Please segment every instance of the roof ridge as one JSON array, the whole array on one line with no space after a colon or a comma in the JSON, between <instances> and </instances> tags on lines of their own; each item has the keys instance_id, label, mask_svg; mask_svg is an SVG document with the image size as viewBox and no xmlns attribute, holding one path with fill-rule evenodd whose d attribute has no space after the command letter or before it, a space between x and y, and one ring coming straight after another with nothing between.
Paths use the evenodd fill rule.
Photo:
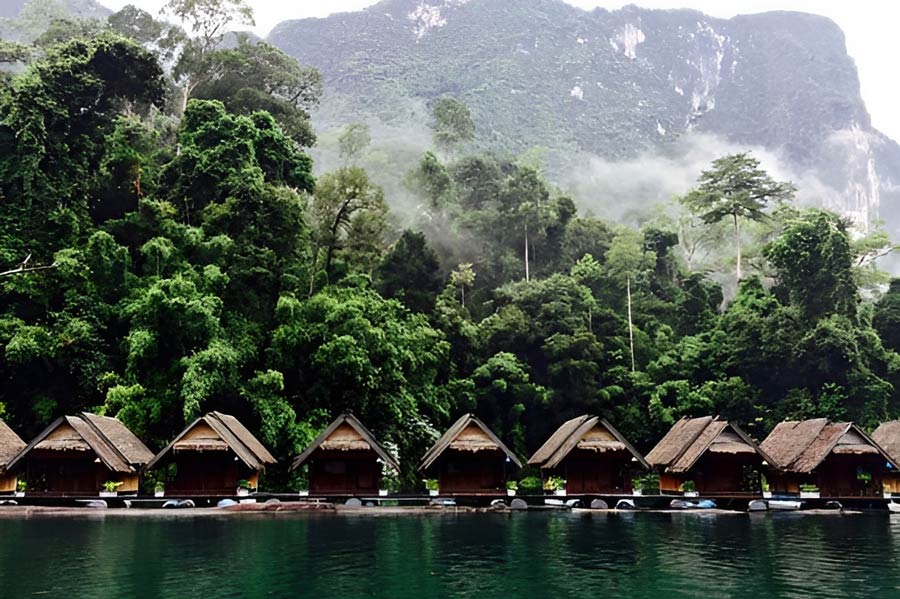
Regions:
<instances>
[{"instance_id":1,"label":"roof ridge","mask_svg":"<svg viewBox=\"0 0 900 599\"><path fill-rule=\"evenodd\" d=\"M346 423L362 436L372 449L384 463L399 472L400 467L396 460L386 451L371 431L350 411L345 411L332 421L304 450L293 461L290 470L294 470L303 465L312 455L335 431L342 424Z\"/></svg>"},{"instance_id":2,"label":"roof ridge","mask_svg":"<svg viewBox=\"0 0 900 599\"><path fill-rule=\"evenodd\" d=\"M417 470L421 472L430 468L434 462L449 446L470 423L476 424L498 447L511 460L520 468L522 467L521 461L496 435L489 427L471 413L467 413L456 421L432 446L421 460Z\"/></svg>"},{"instance_id":3,"label":"roof ridge","mask_svg":"<svg viewBox=\"0 0 900 599\"><path fill-rule=\"evenodd\" d=\"M80 412L80 419L88 424L88 426L93 432L97 434L100 439L122 460L122 462L133 468L133 467L129 460L119 448L96 424L91 418L91 416L96 417L105 418L102 416L86 412ZM109 418L118 422L121 422L114 418ZM86 439L85 440L90 446L90 441Z\"/></svg>"},{"instance_id":4,"label":"roof ridge","mask_svg":"<svg viewBox=\"0 0 900 599\"><path fill-rule=\"evenodd\" d=\"M690 438L688 442L683 444L680 450L669 462L666 466L666 468L678 462L687 451L706 430L709 424L713 422L713 417L709 416L695 418L698 420L708 419L708 422L693 435ZM695 419L684 415L679 422L683 422L686 424ZM672 428L674 429L674 424Z\"/></svg>"}]
</instances>

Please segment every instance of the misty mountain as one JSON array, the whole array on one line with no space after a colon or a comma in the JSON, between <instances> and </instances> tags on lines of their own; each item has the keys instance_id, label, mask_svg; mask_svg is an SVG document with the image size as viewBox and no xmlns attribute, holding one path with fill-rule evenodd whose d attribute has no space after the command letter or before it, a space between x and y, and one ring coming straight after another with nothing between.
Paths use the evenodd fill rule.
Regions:
<instances>
[{"instance_id":1,"label":"misty mountain","mask_svg":"<svg viewBox=\"0 0 900 599\"><path fill-rule=\"evenodd\" d=\"M108 16L112 11L103 6L95 0L58 0L56 1L66 9L74 16L90 18L98 18ZM28 0L3 0L0 3L0 18L14 18L18 16L21 10L28 2Z\"/></svg>"},{"instance_id":2,"label":"misty mountain","mask_svg":"<svg viewBox=\"0 0 900 599\"><path fill-rule=\"evenodd\" d=\"M703 165L686 157L714 158L717 152L748 149L763 153L776 174L792 177L801 187L805 198L869 224L883 217L895 235L900 227L900 146L873 128L861 95L856 67L847 52L843 32L830 19L805 13L775 12L719 20L691 10L646 10L631 5L615 12L599 9L588 12L554 0L386 0L363 11L281 23L271 33L268 41L323 72L327 92L316 120L321 129L361 120L400 127L425 113L423 106L441 95L450 94L467 103L479 128L479 147L519 152L538 145L581 158L556 167L556 177L586 196L599 191L583 182L631 174L660 178L647 165L690 169L673 177L681 184L694 179ZM632 201L650 201L686 189L666 183L619 190L646 193ZM615 194L609 187L601 187L599 192Z\"/></svg>"}]
</instances>

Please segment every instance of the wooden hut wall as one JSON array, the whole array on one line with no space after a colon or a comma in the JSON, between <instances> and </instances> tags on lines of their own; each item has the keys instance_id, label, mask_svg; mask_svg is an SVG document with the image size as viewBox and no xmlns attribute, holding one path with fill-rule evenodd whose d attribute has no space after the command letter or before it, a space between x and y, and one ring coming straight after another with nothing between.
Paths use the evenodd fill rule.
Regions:
<instances>
[{"instance_id":1,"label":"wooden hut wall","mask_svg":"<svg viewBox=\"0 0 900 599\"><path fill-rule=\"evenodd\" d=\"M11 428L2 421L0 421L0 493L10 493L16 490L17 482L18 478L16 473L7 470L7 464L27 446Z\"/></svg>"},{"instance_id":2,"label":"wooden hut wall","mask_svg":"<svg viewBox=\"0 0 900 599\"><path fill-rule=\"evenodd\" d=\"M311 456L309 464L309 489L311 494L325 495L330 494L342 494L377 493L381 484L382 465L378 460L378 455L358 431L345 421L332 431Z\"/></svg>"},{"instance_id":3,"label":"wooden hut wall","mask_svg":"<svg viewBox=\"0 0 900 599\"><path fill-rule=\"evenodd\" d=\"M503 489L505 485L505 454L499 450L483 450L475 452L448 449L439 459L439 472L438 476L439 488L442 493L457 494L473 494L495 492Z\"/></svg>"},{"instance_id":4,"label":"wooden hut wall","mask_svg":"<svg viewBox=\"0 0 900 599\"><path fill-rule=\"evenodd\" d=\"M801 485L812 485L817 487L822 497L840 497L877 496L882 493L882 487L885 482L882 471L884 461L880 455L854 455L830 454L814 471L807 473L773 472L767 477L771 490L776 493L799 493ZM859 478L860 469L872 475L872 479L867 482Z\"/></svg>"},{"instance_id":5,"label":"wooden hut wall","mask_svg":"<svg viewBox=\"0 0 900 599\"><path fill-rule=\"evenodd\" d=\"M568 494L579 494L604 493L615 494L631 492L631 478L633 474L631 464L631 455L628 451L600 452L578 449L574 449L563 461L560 468L555 469L554 474L561 476L566 480L566 489Z\"/></svg>"},{"instance_id":6,"label":"wooden hut wall","mask_svg":"<svg viewBox=\"0 0 900 599\"><path fill-rule=\"evenodd\" d=\"M373 450L338 451L318 450L309 463L309 493L318 495L338 494L377 493L380 485L382 466Z\"/></svg>"},{"instance_id":7,"label":"wooden hut wall","mask_svg":"<svg viewBox=\"0 0 900 599\"><path fill-rule=\"evenodd\" d=\"M0 493L10 493L15 491L17 486L17 482L18 478L16 474L12 473L4 473L0 475Z\"/></svg>"},{"instance_id":8,"label":"wooden hut wall","mask_svg":"<svg viewBox=\"0 0 900 599\"><path fill-rule=\"evenodd\" d=\"M742 494L747 493L758 494L760 490L758 473L761 469L761 460L757 454L738 453L734 454L707 452L697 463L691 471L689 480L694 482L699 493L708 495L723 494Z\"/></svg>"},{"instance_id":9,"label":"wooden hut wall","mask_svg":"<svg viewBox=\"0 0 900 599\"><path fill-rule=\"evenodd\" d=\"M471 423L462 431L438 459L438 474L439 488L442 493L471 494L494 492L504 490L506 477L506 455L478 425Z\"/></svg>"},{"instance_id":10,"label":"wooden hut wall","mask_svg":"<svg viewBox=\"0 0 900 599\"><path fill-rule=\"evenodd\" d=\"M139 478L137 473L120 473L110 470L70 424L64 421L33 449L25 456L25 478L32 489L53 494L96 493L102 489L104 482L111 481L123 483L117 489L121 492L136 492L139 487Z\"/></svg>"},{"instance_id":11,"label":"wooden hut wall","mask_svg":"<svg viewBox=\"0 0 900 599\"><path fill-rule=\"evenodd\" d=\"M180 451L175 450L170 461L174 464L174 475L166 484L166 491L175 493L190 494L230 495L234 493L240 480L246 480L255 488L258 484L258 473L247 468L237 459L231 451Z\"/></svg>"},{"instance_id":12,"label":"wooden hut wall","mask_svg":"<svg viewBox=\"0 0 900 599\"><path fill-rule=\"evenodd\" d=\"M229 495L234 493L240 480L247 480L254 488L258 486L259 473L246 467L213 428L203 420L199 420L173 447L167 461L174 464L175 475L166 485L167 491L184 494L196 494Z\"/></svg>"},{"instance_id":13,"label":"wooden hut wall","mask_svg":"<svg viewBox=\"0 0 900 599\"><path fill-rule=\"evenodd\" d=\"M900 474L895 469L882 474L882 486L884 492L893 494L900 493Z\"/></svg>"}]
</instances>

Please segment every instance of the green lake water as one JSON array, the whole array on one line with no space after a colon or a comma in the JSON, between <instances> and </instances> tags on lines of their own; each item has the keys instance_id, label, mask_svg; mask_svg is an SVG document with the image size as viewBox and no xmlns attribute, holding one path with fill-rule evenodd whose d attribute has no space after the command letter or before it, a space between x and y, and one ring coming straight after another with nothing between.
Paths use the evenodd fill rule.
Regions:
<instances>
[{"instance_id":1,"label":"green lake water","mask_svg":"<svg viewBox=\"0 0 900 599\"><path fill-rule=\"evenodd\" d=\"M0 597L119 598L318 597L363 598L548 598L552 597L707 598L832 597L849 598L900 598L900 518L886 515L835 516L761 515L519 513L409 516L332 516L310 515L266 517L138 518L110 516L103 518L0 520Z\"/></svg>"}]
</instances>

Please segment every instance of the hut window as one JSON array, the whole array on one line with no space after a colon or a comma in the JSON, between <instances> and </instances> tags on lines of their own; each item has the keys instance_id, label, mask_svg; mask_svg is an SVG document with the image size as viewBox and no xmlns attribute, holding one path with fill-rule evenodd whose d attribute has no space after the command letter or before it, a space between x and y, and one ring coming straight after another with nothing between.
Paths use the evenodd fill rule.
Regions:
<instances>
[{"instance_id":1,"label":"hut window","mask_svg":"<svg viewBox=\"0 0 900 599\"><path fill-rule=\"evenodd\" d=\"M334 474L341 475L346 473L346 463L343 461L330 461L325 463L324 469L325 473L330 474Z\"/></svg>"}]
</instances>

